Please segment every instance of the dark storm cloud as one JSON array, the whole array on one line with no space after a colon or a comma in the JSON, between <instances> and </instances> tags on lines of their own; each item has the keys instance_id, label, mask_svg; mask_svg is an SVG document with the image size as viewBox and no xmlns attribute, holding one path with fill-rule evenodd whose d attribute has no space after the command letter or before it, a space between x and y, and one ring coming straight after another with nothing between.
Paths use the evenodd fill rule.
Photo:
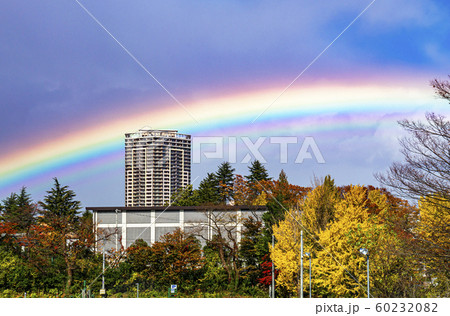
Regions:
<instances>
[{"instance_id":1,"label":"dark storm cloud","mask_svg":"<svg viewBox=\"0 0 450 316\"><path fill-rule=\"evenodd\" d=\"M258 80L262 81L274 78L293 79L368 3L355 0L343 3L329 0L321 2L273 1L81 1L125 47L129 49L168 89L182 95L192 90L231 84L236 86ZM39 107L54 95L66 95L59 103L72 115L70 106L88 115L105 107L111 100L108 93L115 90L114 99L120 101L123 90L123 100L134 94L138 97L161 96L166 95L156 84L81 8L75 1L20 1L6 2L0 14L1 58L2 73L0 79L4 90L12 90L14 101L2 95L2 103L13 103L19 113L24 113L24 107ZM382 41L391 44L391 39L398 41L399 36L392 37L388 34L406 25L421 29L422 33L411 32L426 37L426 30L441 21L433 3L425 6L423 1L403 1L377 1L358 24L354 25L311 70L310 77L336 72L340 73L358 64L385 62L398 50L391 45L382 46ZM412 36L405 36L408 46L408 65L421 58L427 63L426 50L421 51ZM25 87L35 93L23 93ZM49 106L49 111L56 110Z\"/></svg>"},{"instance_id":2,"label":"dark storm cloud","mask_svg":"<svg viewBox=\"0 0 450 316\"><path fill-rule=\"evenodd\" d=\"M357 0L342 2L332 0L314 1L103 1L79 0L157 79L182 101L194 97L196 92L245 86L274 81L281 85L287 84L337 36L370 2ZM28 135L45 135L46 131L76 126L81 122L120 110L142 100L156 100L152 107L162 100L166 104L173 101L75 1L34 1L17 0L3 3L0 13L0 103L1 125L0 142L5 148ZM444 1L380 1L375 3L305 74L297 84L316 78L329 79L365 75L372 68L378 71L384 67L421 67L428 70L442 69L444 57L448 51L447 36L450 28L445 21L447 6Z\"/></svg>"}]
</instances>

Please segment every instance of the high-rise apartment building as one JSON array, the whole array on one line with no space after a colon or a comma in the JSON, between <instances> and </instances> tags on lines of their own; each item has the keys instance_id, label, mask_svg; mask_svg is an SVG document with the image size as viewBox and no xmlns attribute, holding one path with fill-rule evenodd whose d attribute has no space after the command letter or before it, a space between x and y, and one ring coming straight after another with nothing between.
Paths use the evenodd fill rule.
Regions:
<instances>
[{"instance_id":1,"label":"high-rise apartment building","mask_svg":"<svg viewBox=\"0 0 450 316\"><path fill-rule=\"evenodd\" d=\"M181 188L190 184L191 166L191 135L180 134L175 130L143 130L137 132L125 134L125 207L162 206L169 202L171 195Z\"/></svg>"}]
</instances>

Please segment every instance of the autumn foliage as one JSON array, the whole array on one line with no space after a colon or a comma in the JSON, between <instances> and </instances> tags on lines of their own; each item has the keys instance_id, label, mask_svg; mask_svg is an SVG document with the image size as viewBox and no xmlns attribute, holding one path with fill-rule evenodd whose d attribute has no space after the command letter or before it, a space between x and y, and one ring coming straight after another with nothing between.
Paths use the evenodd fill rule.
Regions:
<instances>
[{"instance_id":1,"label":"autumn foliage","mask_svg":"<svg viewBox=\"0 0 450 316\"><path fill-rule=\"evenodd\" d=\"M308 257L304 257L303 288L300 288L300 237L303 230L304 251L312 255L312 297L367 297L366 259L359 251L360 247L368 249L370 256L371 295L375 297L415 297L448 295L449 204L439 196L440 204L436 204L434 196L422 197L417 207L395 196L385 189L357 185L337 186L330 176L316 180L313 189L290 184L287 176L282 170L276 180L269 178L261 164L253 163L251 176L235 175L230 165L222 164L217 172L208 174L197 190L189 187L172 199L181 205L198 205L208 214L208 223L168 233L151 245L139 239L126 249L106 252L105 284L110 296L132 296L138 284L144 297L166 297L168 286L176 283L182 296L203 297L210 295L267 297L272 280L272 263L275 266L276 297L298 297L302 290L307 297L309 282ZM94 248L100 238L108 238L107 234L95 234L91 214L80 214L74 192L63 186L55 178L55 184L41 203L33 203L24 189L20 194L13 194L3 201L0 223L0 291L37 292L41 295L73 296L85 289L98 293L102 271L102 257ZM226 211L228 204L248 205L249 209L265 206L267 210L264 214L242 218ZM213 236L206 238L200 233L207 228ZM272 233L276 239L272 248Z\"/></svg>"}]
</instances>

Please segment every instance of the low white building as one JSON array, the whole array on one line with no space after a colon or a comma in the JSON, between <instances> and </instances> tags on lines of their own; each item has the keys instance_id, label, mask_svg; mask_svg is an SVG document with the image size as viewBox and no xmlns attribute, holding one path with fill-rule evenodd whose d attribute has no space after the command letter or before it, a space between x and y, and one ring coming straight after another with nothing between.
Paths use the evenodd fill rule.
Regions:
<instances>
[{"instance_id":1,"label":"low white building","mask_svg":"<svg viewBox=\"0 0 450 316\"><path fill-rule=\"evenodd\" d=\"M180 207L176 206L164 207L87 207L86 209L93 212L93 219L96 229L97 237L109 236L95 246L98 251L127 248L138 239L146 241L149 245L159 240L161 236L171 232L178 228L194 234L199 238L203 245L216 234L229 235L230 232L239 242L244 225L243 221L251 216L262 221L262 214L268 210L265 206L221 206L202 206Z\"/></svg>"}]
</instances>

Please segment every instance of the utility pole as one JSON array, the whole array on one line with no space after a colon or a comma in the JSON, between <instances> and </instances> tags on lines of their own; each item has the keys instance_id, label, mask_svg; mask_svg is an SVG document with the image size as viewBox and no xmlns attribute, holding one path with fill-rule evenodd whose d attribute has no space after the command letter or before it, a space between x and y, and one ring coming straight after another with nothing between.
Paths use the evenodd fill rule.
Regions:
<instances>
[{"instance_id":1,"label":"utility pole","mask_svg":"<svg viewBox=\"0 0 450 316\"><path fill-rule=\"evenodd\" d=\"M136 293L137 296L135 297L139 298L139 283L136 283L137 289L137 295Z\"/></svg>"},{"instance_id":2,"label":"utility pole","mask_svg":"<svg viewBox=\"0 0 450 316\"><path fill-rule=\"evenodd\" d=\"M271 275L272 279L271 296L273 298L275 298L275 285L274 268L274 263L272 258L272 271ZM274 248L274 235L272 235L272 252Z\"/></svg>"},{"instance_id":3,"label":"utility pole","mask_svg":"<svg viewBox=\"0 0 450 316\"><path fill-rule=\"evenodd\" d=\"M301 259L300 266L300 298L303 298L303 230L301 230L301 251L300 255Z\"/></svg>"}]
</instances>

